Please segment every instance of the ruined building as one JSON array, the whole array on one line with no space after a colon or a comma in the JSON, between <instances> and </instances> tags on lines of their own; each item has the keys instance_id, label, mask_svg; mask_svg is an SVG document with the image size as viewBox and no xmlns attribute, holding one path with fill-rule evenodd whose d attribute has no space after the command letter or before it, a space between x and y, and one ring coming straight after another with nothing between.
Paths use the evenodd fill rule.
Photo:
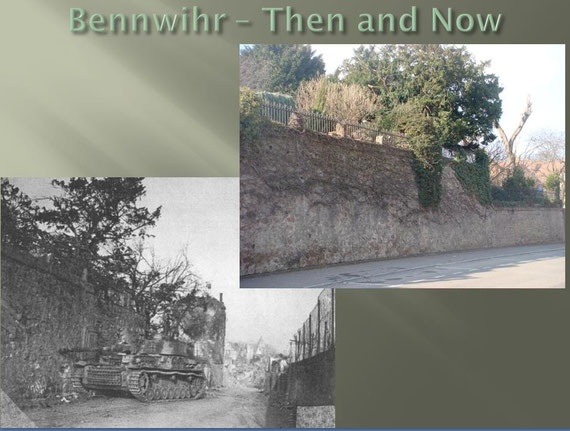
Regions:
<instances>
[{"instance_id":1,"label":"ruined building","mask_svg":"<svg viewBox=\"0 0 570 431\"><path fill-rule=\"evenodd\" d=\"M198 306L191 309L187 309L182 317L179 329L179 340L194 343L196 356L204 360L208 363L208 384L210 388L221 387L224 383L223 378L224 356L226 325L226 309L224 304L222 294L218 300L210 296L204 297L202 303Z\"/></svg>"}]
</instances>

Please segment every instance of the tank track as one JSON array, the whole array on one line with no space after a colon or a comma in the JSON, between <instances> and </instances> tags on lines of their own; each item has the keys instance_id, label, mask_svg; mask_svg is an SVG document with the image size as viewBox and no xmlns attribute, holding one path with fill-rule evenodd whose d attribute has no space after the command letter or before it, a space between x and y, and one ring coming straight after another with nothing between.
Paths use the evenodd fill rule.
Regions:
<instances>
[{"instance_id":1,"label":"tank track","mask_svg":"<svg viewBox=\"0 0 570 431\"><path fill-rule=\"evenodd\" d=\"M205 377L193 374L191 375L177 375L162 373L155 371L134 371L129 374L127 382L129 392L140 401L144 402L173 401L181 399L198 399L204 397L206 386Z\"/></svg>"},{"instance_id":2,"label":"tank track","mask_svg":"<svg viewBox=\"0 0 570 431\"><path fill-rule=\"evenodd\" d=\"M71 383L73 391L79 394L85 394L89 392L84 388L84 387L82 383L83 373L83 369L72 370L74 371L71 374Z\"/></svg>"}]
</instances>

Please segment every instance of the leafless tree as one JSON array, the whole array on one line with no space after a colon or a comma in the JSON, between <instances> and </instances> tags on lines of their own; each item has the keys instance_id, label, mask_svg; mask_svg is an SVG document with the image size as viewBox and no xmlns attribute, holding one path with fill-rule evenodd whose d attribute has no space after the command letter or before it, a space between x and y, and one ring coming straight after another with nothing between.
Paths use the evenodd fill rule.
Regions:
<instances>
[{"instance_id":1,"label":"leafless tree","mask_svg":"<svg viewBox=\"0 0 570 431\"><path fill-rule=\"evenodd\" d=\"M520 158L520 155L518 158L515 148L515 142L532 112L532 103L530 97L527 100L526 108L522 113L520 122L511 136L511 138L508 138L505 132L498 122L495 122L495 128L503 144L504 149L506 155L509 162L509 169L513 169L517 164L517 162Z\"/></svg>"},{"instance_id":2,"label":"leafless tree","mask_svg":"<svg viewBox=\"0 0 570 431\"><path fill-rule=\"evenodd\" d=\"M209 285L203 282L201 278L195 273L185 248L171 261L163 262L158 260L153 251L146 248L143 242L138 242L131 249L131 264L126 272L126 281L127 289L134 300L136 309L145 316L148 326L158 326L154 320L164 314L174 302L185 296L192 295L207 289Z\"/></svg>"},{"instance_id":3,"label":"leafless tree","mask_svg":"<svg viewBox=\"0 0 570 431\"><path fill-rule=\"evenodd\" d=\"M541 130L530 137L530 145L535 148L535 155L540 160L551 161L556 161L565 160L565 138L563 133L549 130Z\"/></svg>"},{"instance_id":4,"label":"leafless tree","mask_svg":"<svg viewBox=\"0 0 570 431\"><path fill-rule=\"evenodd\" d=\"M507 168L504 162L507 160L507 156L502 141L498 140L495 140L486 147L485 149L489 158L490 178L492 183L496 183L505 175Z\"/></svg>"},{"instance_id":5,"label":"leafless tree","mask_svg":"<svg viewBox=\"0 0 570 431\"><path fill-rule=\"evenodd\" d=\"M560 180L560 186L561 198L564 202L565 192L565 137L563 133L550 130L541 130L533 135L530 139L529 144L534 150L534 155L535 159L542 163L546 171L557 174Z\"/></svg>"}]
</instances>

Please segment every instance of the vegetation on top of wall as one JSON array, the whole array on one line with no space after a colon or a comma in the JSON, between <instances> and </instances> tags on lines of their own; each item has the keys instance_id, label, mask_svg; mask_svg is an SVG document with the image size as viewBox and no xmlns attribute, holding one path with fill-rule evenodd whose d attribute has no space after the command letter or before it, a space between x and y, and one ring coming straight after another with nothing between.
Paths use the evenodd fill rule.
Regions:
<instances>
[{"instance_id":1,"label":"vegetation on top of wall","mask_svg":"<svg viewBox=\"0 0 570 431\"><path fill-rule=\"evenodd\" d=\"M460 148L457 151L458 155L455 160L450 163L455 173L463 188L466 192L475 194L479 202L483 205L490 205L492 201L491 196L491 185L489 169L489 158L487 154L484 150L479 149L475 151L475 163L467 163L467 156L464 149Z\"/></svg>"},{"instance_id":2,"label":"vegetation on top of wall","mask_svg":"<svg viewBox=\"0 0 570 431\"><path fill-rule=\"evenodd\" d=\"M397 126L408 138L408 144L413 154L412 164L418 189L418 199L423 207L437 207L441 199L442 189L441 180L443 168L442 153L442 147L437 135L432 119L423 113L420 106L411 102L396 106L394 110L394 118Z\"/></svg>"},{"instance_id":3,"label":"vegetation on top of wall","mask_svg":"<svg viewBox=\"0 0 570 431\"><path fill-rule=\"evenodd\" d=\"M501 187L492 187L491 192L494 203L503 206L532 206L559 207L562 203L558 196L554 192L551 196L540 190L535 188L536 183L535 179L526 175L523 166L516 166L508 172L508 176L504 180Z\"/></svg>"},{"instance_id":4,"label":"vegetation on top of wall","mask_svg":"<svg viewBox=\"0 0 570 431\"><path fill-rule=\"evenodd\" d=\"M396 110L399 105L410 103L418 105L422 113L433 120L433 127L437 133L438 141L445 148L453 147L460 142L474 149L495 140L494 123L501 117L502 105L499 95L502 90L497 76L487 71L488 62L477 62L465 47L438 45L386 45L381 47L371 46L363 46L355 50L352 58L345 61L336 73L345 83L358 84L374 91L378 97L377 109L374 114L378 127L385 130L399 131L394 116L399 114Z\"/></svg>"},{"instance_id":5,"label":"vegetation on top of wall","mask_svg":"<svg viewBox=\"0 0 570 431\"><path fill-rule=\"evenodd\" d=\"M250 89L245 87L241 87L240 90L239 106L240 110L240 145L243 155L247 148L255 148L260 134L260 128L264 121L262 115L262 97Z\"/></svg>"},{"instance_id":6,"label":"vegetation on top of wall","mask_svg":"<svg viewBox=\"0 0 570 431\"><path fill-rule=\"evenodd\" d=\"M545 182L545 186L547 190L554 191L558 190L559 191L561 179L560 181L560 174L557 172L552 172L546 177Z\"/></svg>"},{"instance_id":7,"label":"vegetation on top of wall","mask_svg":"<svg viewBox=\"0 0 570 431\"><path fill-rule=\"evenodd\" d=\"M357 84L352 84L336 81L332 78L323 76L309 81L305 81L300 84L296 94L296 99L297 107L304 111L314 111L323 113L349 123L361 123L362 121L370 118L372 113L376 110L377 98L374 92L367 88Z\"/></svg>"},{"instance_id":8,"label":"vegetation on top of wall","mask_svg":"<svg viewBox=\"0 0 570 431\"><path fill-rule=\"evenodd\" d=\"M289 106L295 108L296 105L295 100L292 96L280 93L263 91L255 93L260 96L262 100L265 100L283 105Z\"/></svg>"},{"instance_id":9,"label":"vegetation on top of wall","mask_svg":"<svg viewBox=\"0 0 570 431\"><path fill-rule=\"evenodd\" d=\"M555 203L561 203L561 177L559 172L552 172L545 178L545 188L550 191L554 193Z\"/></svg>"},{"instance_id":10,"label":"vegetation on top of wall","mask_svg":"<svg viewBox=\"0 0 570 431\"><path fill-rule=\"evenodd\" d=\"M307 45L275 44L273 45L248 45L240 50L240 83L254 90L294 94L301 82L306 80L310 80L325 73L325 64L321 57Z\"/></svg>"},{"instance_id":11,"label":"vegetation on top of wall","mask_svg":"<svg viewBox=\"0 0 570 431\"><path fill-rule=\"evenodd\" d=\"M511 170L509 171L507 177L503 180L502 187L505 189L533 189L535 185L535 179L530 177L526 175L524 169L520 166L516 166Z\"/></svg>"},{"instance_id":12,"label":"vegetation on top of wall","mask_svg":"<svg viewBox=\"0 0 570 431\"><path fill-rule=\"evenodd\" d=\"M50 183L57 191L48 198L50 205L42 207L7 179L1 180L1 208L2 214L1 237L2 248L13 248L22 253L49 257L51 264L67 268L71 265L81 271L86 270L87 279L98 298L105 301L126 292L133 301L135 311L144 316L146 329L161 330L165 323L162 318L172 305L182 297L190 295L190 299L208 294L208 288L194 272L187 255L183 250L172 262L147 257L152 253L145 241L152 236L151 231L161 217L161 206L154 209L145 207L141 202L146 193L146 186L142 178L107 177L103 178L83 178L55 179Z\"/></svg>"}]
</instances>

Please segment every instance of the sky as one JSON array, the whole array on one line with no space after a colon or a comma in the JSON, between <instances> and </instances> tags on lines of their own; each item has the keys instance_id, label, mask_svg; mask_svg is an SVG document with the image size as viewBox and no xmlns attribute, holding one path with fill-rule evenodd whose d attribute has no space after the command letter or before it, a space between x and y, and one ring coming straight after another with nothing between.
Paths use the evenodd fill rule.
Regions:
<instances>
[{"instance_id":1,"label":"sky","mask_svg":"<svg viewBox=\"0 0 570 431\"><path fill-rule=\"evenodd\" d=\"M565 129L565 45L513 44L495 44L479 45L464 45L478 61L491 60L487 70L499 77L500 84L504 89L501 95L503 106L503 112L500 123L506 134L510 137L520 121L520 117L526 106L527 96L531 98L533 105L533 111L518 138L520 145L524 145L533 134L545 130L564 133ZM343 60L352 56L353 49L361 45L337 44L313 44L311 48L321 55L325 63L327 73L334 73Z\"/></svg>"},{"instance_id":2,"label":"sky","mask_svg":"<svg viewBox=\"0 0 570 431\"><path fill-rule=\"evenodd\" d=\"M256 342L260 338L283 353L288 353L289 341L306 319L316 304L320 289L239 289L239 178L145 178L143 182L148 192L139 204L152 210L162 205L162 215L151 232L155 236L149 240L149 246L153 247L157 258L165 260L174 259L181 250L186 249L194 270L205 282L211 283L211 294L218 299L222 292L227 314L226 340L231 341ZM50 179L43 178L9 179L33 200L53 196L56 191L51 185ZM45 201L37 201L46 206Z\"/></svg>"},{"instance_id":3,"label":"sky","mask_svg":"<svg viewBox=\"0 0 570 431\"><path fill-rule=\"evenodd\" d=\"M212 284L212 295L217 297L222 293L227 312L227 339L231 341L255 342L262 336L267 343L286 353L292 336L308 317L310 312L316 304L320 290L306 289L239 289L239 178L148 178L144 180L147 188L147 197L140 203L150 208L163 205L162 215L156 227L153 244L157 255L174 258L182 247L186 247L197 273L205 280Z\"/></svg>"}]
</instances>

